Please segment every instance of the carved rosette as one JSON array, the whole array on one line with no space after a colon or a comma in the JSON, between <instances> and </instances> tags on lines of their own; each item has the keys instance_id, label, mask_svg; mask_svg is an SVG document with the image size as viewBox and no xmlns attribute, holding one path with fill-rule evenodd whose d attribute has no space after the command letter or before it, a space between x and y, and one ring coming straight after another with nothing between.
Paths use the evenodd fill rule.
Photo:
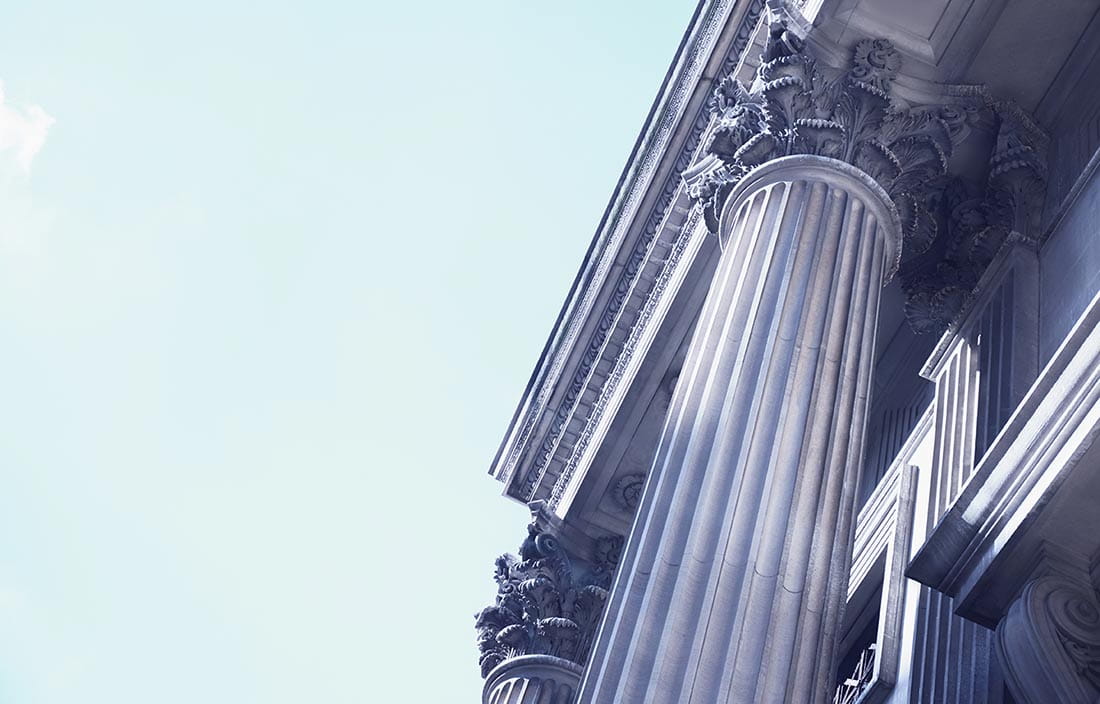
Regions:
<instances>
[{"instance_id":1,"label":"carved rosette","mask_svg":"<svg viewBox=\"0 0 1100 704\"><path fill-rule=\"evenodd\" d=\"M1010 689L1019 704L1043 704L1056 701L1066 704L1095 704L1100 698L1100 604L1092 585L1060 576L1046 576L1030 582L1010 608L996 630L996 649Z\"/></svg>"},{"instance_id":2,"label":"carved rosette","mask_svg":"<svg viewBox=\"0 0 1100 704\"><path fill-rule=\"evenodd\" d=\"M621 549L621 539L606 538L595 542L595 563L571 559L555 537L539 528L533 520L518 555L504 554L497 559L495 575L498 591L495 603L475 615L481 673L484 678L502 662L522 655L548 655L584 665L595 635Z\"/></svg>"},{"instance_id":3,"label":"carved rosette","mask_svg":"<svg viewBox=\"0 0 1100 704\"><path fill-rule=\"evenodd\" d=\"M780 14L774 16L765 50L751 88L729 76L718 84L712 98L713 127L703 147L703 156L682 175L689 195L700 205L710 231L717 232L722 205L737 182L752 169L768 161L791 154L812 154L838 159L854 165L875 179L893 200L903 223L903 247L890 273L899 273L907 298L906 315L917 333L940 333L961 313L978 279L1003 244L1013 237L1024 239L1034 231L1045 187L1044 134L1024 112L1009 103L993 103L980 86L969 91L966 105L922 105L900 109L891 102L890 89L903 61L888 39L863 39L855 45L846 71L820 67ZM993 116L997 132L984 188L964 187L947 173L954 148L968 133L978 113Z\"/></svg>"},{"instance_id":4,"label":"carved rosette","mask_svg":"<svg viewBox=\"0 0 1100 704\"><path fill-rule=\"evenodd\" d=\"M614 482L611 495L617 507L624 513L631 515L637 510L645 481L645 474L641 472L636 472L621 476Z\"/></svg>"}]
</instances>

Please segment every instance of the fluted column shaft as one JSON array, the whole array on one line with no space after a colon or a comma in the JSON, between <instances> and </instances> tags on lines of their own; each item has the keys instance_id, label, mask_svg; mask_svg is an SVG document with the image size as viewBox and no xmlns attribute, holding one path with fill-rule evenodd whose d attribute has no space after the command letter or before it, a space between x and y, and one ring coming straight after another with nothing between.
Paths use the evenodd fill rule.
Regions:
<instances>
[{"instance_id":1,"label":"fluted column shaft","mask_svg":"<svg viewBox=\"0 0 1100 704\"><path fill-rule=\"evenodd\" d=\"M684 704L794 702L821 700L827 687L840 599L844 593L855 485L861 457L880 288L898 253L900 227L890 199L866 174L843 162L816 156L795 156L774 160L749 173L728 197L719 222L723 253L690 347L649 481L578 701L584 704Z\"/></svg>"},{"instance_id":2,"label":"fluted column shaft","mask_svg":"<svg viewBox=\"0 0 1100 704\"><path fill-rule=\"evenodd\" d=\"M482 704L573 704L581 675L581 666L564 659L546 655L524 655L505 660L487 676L483 691Z\"/></svg>"}]
</instances>

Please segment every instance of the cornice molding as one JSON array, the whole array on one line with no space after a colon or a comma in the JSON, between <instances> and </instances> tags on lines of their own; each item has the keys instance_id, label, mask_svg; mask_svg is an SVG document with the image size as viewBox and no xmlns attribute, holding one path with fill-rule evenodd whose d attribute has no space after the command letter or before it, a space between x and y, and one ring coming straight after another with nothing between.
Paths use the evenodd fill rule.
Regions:
<instances>
[{"instance_id":1,"label":"cornice molding","mask_svg":"<svg viewBox=\"0 0 1100 704\"><path fill-rule=\"evenodd\" d=\"M660 234L670 219L677 234L687 212L676 215L672 207L680 187L680 175L693 160L710 117L704 104L685 120L685 110L710 81L706 71L713 62L715 46L724 36L730 47L716 69L719 79L733 71L748 45L763 8L763 0L718 0L701 5L696 24L689 30L665 90L615 196L572 293L490 472L507 485L506 494L525 502L552 491L555 481L545 475L554 456L568 457L571 450L563 452L564 432L576 413L583 395L602 386L606 372L599 371L600 360L617 360L621 351L617 343L629 335L641 307L650 296L652 282L641 281L640 275ZM653 182L673 138L685 129L686 134L666 178L660 186ZM655 193L656 201L644 219L637 216L642 202ZM623 248L637 224L645 223L625 258ZM592 315L598 299L610 291L599 315ZM738 17L732 37L727 37L733 17ZM561 383L567 372L572 374L567 386ZM614 281L608 276L617 270ZM586 329L589 336L582 346Z\"/></svg>"},{"instance_id":2,"label":"cornice molding","mask_svg":"<svg viewBox=\"0 0 1100 704\"><path fill-rule=\"evenodd\" d=\"M676 239L661 265L641 308L638 312L626 340L603 384L583 427L569 451L568 458L556 480L548 502L551 508L557 509L569 493L570 485L602 423L615 406L616 392L628 378L646 344L646 339L652 330L666 291L678 272L687 264L685 258L696 232L699 215L694 211L676 231Z\"/></svg>"}]
</instances>

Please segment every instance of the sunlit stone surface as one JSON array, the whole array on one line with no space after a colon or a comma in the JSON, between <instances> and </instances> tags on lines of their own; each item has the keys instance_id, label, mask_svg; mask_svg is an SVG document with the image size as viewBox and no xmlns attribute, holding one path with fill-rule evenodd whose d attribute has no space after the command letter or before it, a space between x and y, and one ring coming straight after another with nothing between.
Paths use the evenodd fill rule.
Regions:
<instances>
[{"instance_id":1,"label":"sunlit stone surface","mask_svg":"<svg viewBox=\"0 0 1100 704\"><path fill-rule=\"evenodd\" d=\"M1100 289L1100 0L996 1L809 0L703 0L570 297L491 469L510 498L533 505L535 520L519 554L497 561L498 597L476 617L486 704L743 703L1041 704L1100 700Z\"/></svg>"}]
</instances>

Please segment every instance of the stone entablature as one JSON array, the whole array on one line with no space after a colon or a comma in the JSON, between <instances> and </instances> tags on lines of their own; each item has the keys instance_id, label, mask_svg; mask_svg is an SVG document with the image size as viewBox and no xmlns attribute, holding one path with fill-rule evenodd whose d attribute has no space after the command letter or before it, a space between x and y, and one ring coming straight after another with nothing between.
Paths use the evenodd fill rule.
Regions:
<instances>
[{"instance_id":1,"label":"stone entablature","mask_svg":"<svg viewBox=\"0 0 1100 704\"><path fill-rule=\"evenodd\" d=\"M618 189L596 239L597 244L588 260L544 355L490 472L506 484L505 494L524 502L546 499L552 506L561 496L569 477L559 475L569 464L578 440L591 431L596 398L615 392L614 369L623 367L634 350L624 350L624 343L650 320L644 312L654 294L660 295L677 262L669 262L670 251L683 247L684 223L690 203L682 191L681 174L694 159L711 118L706 103L708 74L723 77L735 71L752 39L764 9L764 0L715 0L702 6L690 39L677 58L677 66L628 165L623 185Z\"/></svg>"}]
</instances>

